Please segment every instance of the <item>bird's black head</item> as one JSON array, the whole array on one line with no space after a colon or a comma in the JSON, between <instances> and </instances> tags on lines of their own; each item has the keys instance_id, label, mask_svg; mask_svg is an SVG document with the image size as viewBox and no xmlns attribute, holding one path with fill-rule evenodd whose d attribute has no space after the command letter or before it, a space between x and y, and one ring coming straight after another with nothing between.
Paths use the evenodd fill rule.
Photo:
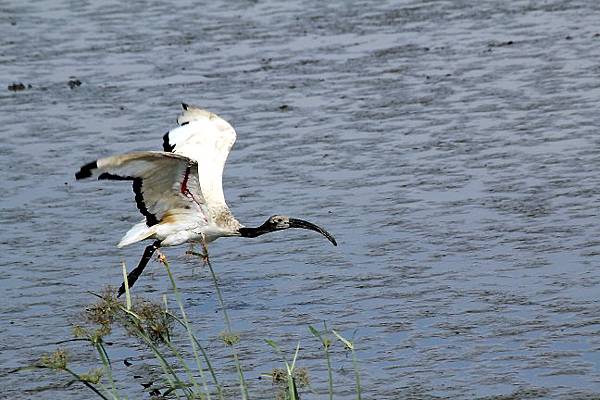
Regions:
<instances>
[{"instance_id":1,"label":"bird's black head","mask_svg":"<svg viewBox=\"0 0 600 400\"><path fill-rule=\"evenodd\" d=\"M274 215L269 218L260 226L256 228L241 228L240 231L241 236L248 237L256 237L266 233L293 228L312 230L324 235L334 246L338 246L334 237L324 229L310 222L303 220L281 215Z\"/></svg>"},{"instance_id":2,"label":"bird's black head","mask_svg":"<svg viewBox=\"0 0 600 400\"><path fill-rule=\"evenodd\" d=\"M287 229L291 227L290 224L290 218L286 216L280 215L273 215L267 219L263 225L263 226L268 227L271 231Z\"/></svg>"}]
</instances>

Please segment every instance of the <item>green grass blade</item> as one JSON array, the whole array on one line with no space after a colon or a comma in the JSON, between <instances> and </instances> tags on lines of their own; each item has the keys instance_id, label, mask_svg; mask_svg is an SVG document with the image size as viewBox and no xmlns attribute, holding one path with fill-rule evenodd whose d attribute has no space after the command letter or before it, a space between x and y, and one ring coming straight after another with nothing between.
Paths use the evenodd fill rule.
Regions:
<instances>
[{"instance_id":1,"label":"green grass blade","mask_svg":"<svg viewBox=\"0 0 600 400\"><path fill-rule=\"evenodd\" d=\"M326 359L327 364L328 378L328 388L329 400L333 400L333 373L331 363L331 357L329 353L329 348L331 345L329 338L325 337L315 328L309 325L309 330L313 335L319 339L323 347ZM324 322L324 328L327 332L327 326Z\"/></svg>"},{"instance_id":2,"label":"green grass blade","mask_svg":"<svg viewBox=\"0 0 600 400\"><path fill-rule=\"evenodd\" d=\"M194 335L191 336L200 350L205 361L214 383L217 389L217 392L220 400L224 400L223 394L223 390L222 386L219 382L214 369L206 352L206 351ZM181 318L170 312L166 312L180 324L185 328L185 325Z\"/></svg>"},{"instance_id":3,"label":"green grass blade","mask_svg":"<svg viewBox=\"0 0 600 400\"><path fill-rule=\"evenodd\" d=\"M334 330L332 330L332 332L339 340L343 342L346 348L350 350L354 350L354 346L352 342L349 341L343 337L337 332Z\"/></svg>"},{"instance_id":4,"label":"green grass blade","mask_svg":"<svg viewBox=\"0 0 600 400\"><path fill-rule=\"evenodd\" d=\"M289 399L292 400L299 400L296 386L295 381L292 375L288 375L287 379L288 383L288 391Z\"/></svg>"},{"instance_id":5,"label":"green grass blade","mask_svg":"<svg viewBox=\"0 0 600 400\"><path fill-rule=\"evenodd\" d=\"M299 353L300 345L300 340L297 345L295 353L293 359L291 369L292 374L294 370L295 369L295 365L297 358L297 357Z\"/></svg>"},{"instance_id":6,"label":"green grass blade","mask_svg":"<svg viewBox=\"0 0 600 400\"><path fill-rule=\"evenodd\" d=\"M172 273L171 272L169 264L164 255L160 255L160 259L163 264L164 265L171 283L176 300L180 310L185 328L192 347L193 353L202 382L207 399L210 400L210 393L203 371L204 370L198 354L197 344L187 317L181 296ZM197 386L194 379L193 383Z\"/></svg>"},{"instance_id":7,"label":"green grass blade","mask_svg":"<svg viewBox=\"0 0 600 400\"><path fill-rule=\"evenodd\" d=\"M152 351L159 362L160 365L171 388L175 388L186 387L173 369L166 360L166 359L158 348L148 336L137 326L141 320L139 316L132 311L128 310L124 307L121 307L121 310L134 319L133 326L136 328L134 332L136 336L143 340L144 343L149 346ZM176 390L174 393L176 398L180 398ZM186 397L190 397L186 391Z\"/></svg>"},{"instance_id":8,"label":"green grass blade","mask_svg":"<svg viewBox=\"0 0 600 400\"><path fill-rule=\"evenodd\" d=\"M82 377L70 369L65 367L64 371L72 375L77 381L82 383L90 389L97 395L101 398L105 400L110 400L89 382L86 381L81 378Z\"/></svg>"},{"instance_id":9,"label":"green grass blade","mask_svg":"<svg viewBox=\"0 0 600 400\"><path fill-rule=\"evenodd\" d=\"M132 304L129 285L128 280L128 275L125 262L123 260L122 265L122 271L124 282L125 291L126 299L126 304L127 310L131 310L132 306Z\"/></svg>"},{"instance_id":10,"label":"green grass blade","mask_svg":"<svg viewBox=\"0 0 600 400\"><path fill-rule=\"evenodd\" d=\"M102 362L105 372L111 386L112 394L113 399L118 400L119 397L116 388L112 372L112 366L108 355L101 341L93 343L96 349Z\"/></svg>"},{"instance_id":11,"label":"green grass blade","mask_svg":"<svg viewBox=\"0 0 600 400\"><path fill-rule=\"evenodd\" d=\"M356 384L357 396L357 400L361 400L361 389L360 378L357 359L356 354L353 347L352 352L353 364L354 368Z\"/></svg>"},{"instance_id":12,"label":"green grass blade","mask_svg":"<svg viewBox=\"0 0 600 400\"><path fill-rule=\"evenodd\" d=\"M351 351L352 355L353 365L355 376L357 395L357 400L361 400L361 391L360 376L358 366L358 361L356 356L354 343L342 337L339 333L332 329L332 332L338 339L344 343L345 347Z\"/></svg>"},{"instance_id":13,"label":"green grass blade","mask_svg":"<svg viewBox=\"0 0 600 400\"><path fill-rule=\"evenodd\" d=\"M233 334L230 321L223 299L218 280L211 263L207 255L206 262L207 266L208 264L209 269L217 295L223 314L227 329L227 334L232 335ZM234 361L240 382L240 388L242 400L248 400L248 392L247 385L235 345L231 345L231 349ZM208 255L208 251L205 243L202 243L204 252Z\"/></svg>"},{"instance_id":14,"label":"green grass blade","mask_svg":"<svg viewBox=\"0 0 600 400\"><path fill-rule=\"evenodd\" d=\"M165 344L169 349L178 360L180 364L179 365L184 369L189 380L196 391L196 393L200 394L200 388L193 375L191 370L189 366L179 351L171 342L165 342Z\"/></svg>"},{"instance_id":15,"label":"green grass blade","mask_svg":"<svg viewBox=\"0 0 600 400\"><path fill-rule=\"evenodd\" d=\"M264 339L265 342L271 347L279 354L282 352L280 348L276 342L270 339Z\"/></svg>"},{"instance_id":16,"label":"green grass blade","mask_svg":"<svg viewBox=\"0 0 600 400\"><path fill-rule=\"evenodd\" d=\"M319 331L312 326L310 325L309 324L308 328L311 333L318 338L321 339L321 335Z\"/></svg>"}]
</instances>

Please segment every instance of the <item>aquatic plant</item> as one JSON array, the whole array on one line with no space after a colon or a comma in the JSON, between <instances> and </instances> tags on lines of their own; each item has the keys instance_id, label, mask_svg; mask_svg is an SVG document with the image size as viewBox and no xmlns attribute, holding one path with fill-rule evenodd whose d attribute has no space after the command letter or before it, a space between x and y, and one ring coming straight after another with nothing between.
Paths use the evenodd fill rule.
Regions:
<instances>
[{"instance_id":1,"label":"aquatic plant","mask_svg":"<svg viewBox=\"0 0 600 400\"><path fill-rule=\"evenodd\" d=\"M318 338L322 345L327 363L328 379L328 389L329 399L332 400L333 398L333 375L329 350L331 346L331 339L322 333L312 326L309 326L309 330L314 336ZM325 322L324 325L325 332L327 332L327 326Z\"/></svg>"},{"instance_id":2,"label":"aquatic plant","mask_svg":"<svg viewBox=\"0 0 600 400\"><path fill-rule=\"evenodd\" d=\"M299 400L299 396L296 381L298 374L296 370L296 363L300 347L300 342L297 344L293 359L291 364L289 364L282 350L277 343L269 339L265 339L265 342L274 349L281 356L286 368L285 370L274 369L272 373L272 378L274 383L285 381L287 385L284 398L286 400ZM304 373L306 383L308 383L307 373Z\"/></svg>"},{"instance_id":3,"label":"aquatic plant","mask_svg":"<svg viewBox=\"0 0 600 400\"><path fill-rule=\"evenodd\" d=\"M356 355L354 342L350 341L342 336L333 329L332 332L344 345L346 349L351 351L352 355L352 359L355 375L357 399L361 400L361 390L360 377L358 365L358 360Z\"/></svg>"},{"instance_id":4,"label":"aquatic plant","mask_svg":"<svg viewBox=\"0 0 600 400\"><path fill-rule=\"evenodd\" d=\"M80 316L80 321L73 326L73 339L58 342L84 341L90 344L95 351L101 366L93 367L82 373L76 372L70 365L71 356L67 350L60 348L51 353L44 354L33 365L17 369L11 372L40 369L47 369L65 373L74 379L68 384L78 381L102 399L118 400L124 397L119 392L114 375L113 364L105 347L105 337L112 334L115 327L119 327L128 335L138 340L148 348L158 362L164 382L160 389L155 388L150 392L152 396L210 400L214 396L220 400L225 400L224 391L205 349L195 335L169 264L165 256L159 253L158 258L164 266L171 284L173 294L179 310L175 312L168 307L167 297L163 296L161 303L138 297L132 298L127 281L127 268L122 265L126 291L124 300L118 299L116 288L108 287L99 294L94 294L96 301L84 309ZM273 349L281 359L285 368L274 368L269 375L274 385L280 388L277 398L284 400L300 400L300 389L310 386L308 369L297 367L301 344L297 343L291 363L277 342L265 338L265 343ZM220 334L221 340L230 351L237 371L239 386L239 398L249 399L248 389L237 348L241 340L240 335L234 332L223 299L218 279L207 256L202 255L203 260L208 265L225 323L226 330ZM334 342L328 337L331 333L351 352L355 374L357 399L361 400L361 390L358 363L353 342L345 338L324 324L324 330L320 331L309 325L309 330L319 341L323 349L327 365L329 400L333 399L333 373L330 350ZM186 359L184 350L172 341L175 324L183 328L188 339L195 366L191 366Z\"/></svg>"},{"instance_id":5,"label":"aquatic plant","mask_svg":"<svg viewBox=\"0 0 600 400\"><path fill-rule=\"evenodd\" d=\"M203 253L187 252L190 254L199 256L207 266L208 266L225 322L226 328L226 332L220 335L223 341L231 350L238 375L242 400L248 400L248 391L247 386L237 350L235 346L239 341L239 335L235 334L232 329L231 324L223 298L218 280L211 263L208 254L208 250L206 244L202 242ZM174 282L171 275L172 284Z\"/></svg>"}]
</instances>

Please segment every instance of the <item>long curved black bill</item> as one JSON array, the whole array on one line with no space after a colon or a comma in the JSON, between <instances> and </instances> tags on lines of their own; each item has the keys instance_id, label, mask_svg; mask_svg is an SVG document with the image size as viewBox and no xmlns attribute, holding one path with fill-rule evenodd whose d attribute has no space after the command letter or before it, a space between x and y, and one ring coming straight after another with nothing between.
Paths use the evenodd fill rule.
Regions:
<instances>
[{"instance_id":1,"label":"long curved black bill","mask_svg":"<svg viewBox=\"0 0 600 400\"><path fill-rule=\"evenodd\" d=\"M295 228L306 229L315 231L321 234L327 238L334 246L337 246L337 243L334 237L328 232L324 229L318 226L307 221L301 220L302 219L289 218L289 228Z\"/></svg>"}]
</instances>

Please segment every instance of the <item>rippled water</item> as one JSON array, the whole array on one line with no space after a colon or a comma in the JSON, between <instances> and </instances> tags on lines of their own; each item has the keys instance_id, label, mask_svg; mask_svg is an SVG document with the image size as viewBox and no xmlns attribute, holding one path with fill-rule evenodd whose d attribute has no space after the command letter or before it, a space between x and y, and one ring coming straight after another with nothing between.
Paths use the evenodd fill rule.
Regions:
<instances>
[{"instance_id":1,"label":"rippled water","mask_svg":"<svg viewBox=\"0 0 600 400\"><path fill-rule=\"evenodd\" d=\"M10 369L32 362L55 341L70 337L70 326L82 309L104 285L121 283L120 260L136 265L144 245L117 250L115 245L131 224L140 220L128 184L73 181L78 166L99 156L134 150L160 149L164 132L173 127L181 100L218 112L235 126L239 136L225 171L224 186L230 206L243 224L256 225L273 213L283 213L317 222L337 236L339 248L307 232L287 232L254 239L221 239L210 247L236 330L242 334L241 357L255 398L273 398L271 384L257 377L280 363L263 339L274 339L290 352L301 341L300 365L310 369L314 392L305 398L327 398L324 362L306 326L323 322L356 339L366 399L583 398L600 395L600 304L598 300L600 161L598 130L600 123L600 7L596 1L464 1L328 2L214 1L200 7L191 3L52 1L24 5L14 0L0 4L0 110L1 132L0 285L2 292L0 358L3 395L10 399L87 398L86 390L52 374L6 374ZM216 363L231 365L218 335L224 328L207 271L183 255L185 247L167 250L193 321ZM141 399L142 387L132 375L144 371L148 362L129 340L117 336L109 349L116 358L124 394ZM352 398L351 360L338 345L334 352L337 399ZM169 290L163 269L155 262L135 287L138 293L156 299ZM74 353L83 354L82 364L93 359L86 347L73 343ZM5 88L17 81L32 86L16 93ZM235 374L222 376L235 390ZM133 367L121 366L122 357L131 357Z\"/></svg>"}]
</instances>

